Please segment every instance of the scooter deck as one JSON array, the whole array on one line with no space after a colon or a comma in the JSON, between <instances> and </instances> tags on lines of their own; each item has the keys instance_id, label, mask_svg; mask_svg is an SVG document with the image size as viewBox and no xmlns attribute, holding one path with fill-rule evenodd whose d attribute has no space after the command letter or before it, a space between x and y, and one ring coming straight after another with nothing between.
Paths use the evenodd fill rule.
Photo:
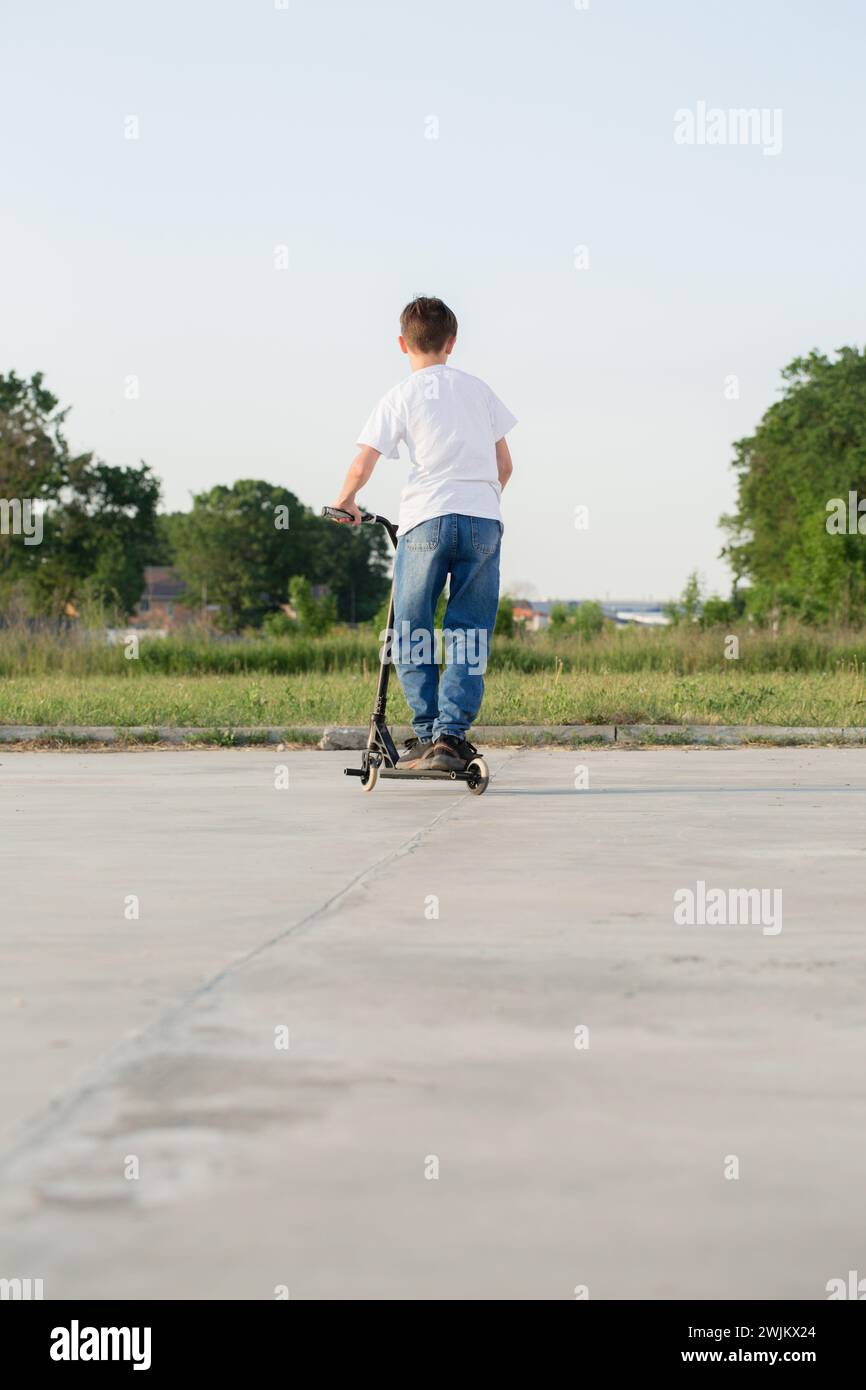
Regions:
<instances>
[{"instance_id":1,"label":"scooter deck","mask_svg":"<svg viewBox=\"0 0 866 1390\"><path fill-rule=\"evenodd\" d=\"M398 780L422 779L430 780L469 781L471 774L466 771L422 770L411 769L387 768L379 767L379 778L392 778ZM344 768L345 775L363 777L365 772L359 768Z\"/></svg>"}]
</instances>

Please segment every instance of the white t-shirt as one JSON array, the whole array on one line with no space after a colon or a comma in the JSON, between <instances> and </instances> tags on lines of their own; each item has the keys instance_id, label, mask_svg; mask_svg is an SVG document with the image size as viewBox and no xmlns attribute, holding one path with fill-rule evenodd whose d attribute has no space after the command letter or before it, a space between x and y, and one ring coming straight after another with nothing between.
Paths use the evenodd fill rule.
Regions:
<instances>
[{"instance_id":1,"label":"white t-shirt","mask_svg":"<svg viewBox=\"0 0 866 1390\"><path fill-rule=\"evenodd\" d=\"M401 496L398 526L399 536L428 519L450 513L501 519L500 494L495 446L518 421L482 380L444 364L419 369L389 391L372 412L356 443L374 448L388 459L399 458L398 444L405 441L411 464L410 476Z\"/></svg>"}]
</instances>

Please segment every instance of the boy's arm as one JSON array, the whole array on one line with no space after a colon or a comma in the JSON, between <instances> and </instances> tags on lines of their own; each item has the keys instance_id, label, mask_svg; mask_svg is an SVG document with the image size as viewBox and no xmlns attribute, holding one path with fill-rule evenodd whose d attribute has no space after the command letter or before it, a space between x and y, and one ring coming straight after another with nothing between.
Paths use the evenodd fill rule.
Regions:
<instances>
[{"instance_id":1,"label":"boy's arm","mask_svg":"<svg viewBox=\"0 0 866 1390\"><path fill-rule=\"evenodd\" d=\"M504 489L513 471L513 465L508 445L504 437L497 441L495 446L496 454L496 459L500 488Z\"/></svg>"},{"instance_id":2,"label":"boy's arm","mask_svg":"<svg viewBox=\"0 0 866 1390\"><path fill-rule=\"evenodd\" d=\"M361 520L361 513L356 503L356 493L370 480L377 461L381 455L379 451L369 446L363 446L359 450L348 471L338 499L333 506L352 514L353 520L342 521L337 524L358 525Z\"/></svg>"}]
</instances>

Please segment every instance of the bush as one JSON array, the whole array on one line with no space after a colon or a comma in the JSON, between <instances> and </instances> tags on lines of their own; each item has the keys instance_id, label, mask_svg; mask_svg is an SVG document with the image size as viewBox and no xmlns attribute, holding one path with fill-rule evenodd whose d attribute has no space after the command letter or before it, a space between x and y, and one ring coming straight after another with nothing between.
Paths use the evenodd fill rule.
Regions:
<instances>
[{"instance_id":1,"label":"bush","mask_svg":"<svg viewBox=\"0 0 866 1390\"><path fill-rule=\"evenodd\" d=\"M601 605L594 601L588 601L580 604L573 618L573 629L585 638L593 638L598 636L604 628L606 619Z\"/></svg>"},{"instance_id":2,"label":"bush","mask_svg":"<svg viewBox=\"0 0 866 1390\"><path fill-rule=\"evenodd\" d=\"M289 581L289 601L297 616L297 623L302 633L309 635L323 635L335 624L337 614L335 598L330 593L315 599L310 582L305 576L296 575Z\"/></svg>"},{"instance_id":3,"label":"bush","mask_svg":"<svg viewBox=\"0 0 866 1390\"><path fill-rule=\"evenodd\" d=\"M601 605L595 601L586 601L576 605L567 605L561 602L553 604L551 609L548 633L555 637L573 633L585 639L597 637L604 629L607 621Z\"/></svg>"},{"instance_id":4,"label":"bush","mask_svg":"<svg viewBox=\"0 0 866 1390\"><path fill-rule=\"evenodd\" d=\"M700 625L705 628L717 626L731 626L736 618L733 602L714 595L707 598L704 603L700 618Z\"/></svg>"},{"instance_id":5,"label":"bush","mask_svg":"<svg viewBox=\"0 0 866 1390\"><path fill-rule=\"evenodd\" d=\"M552 605L549 616L549 630L555 634L561 634L568 630L571 623L572 611L570 607L564 603L558 602Z\"/></svg>"},{"instance_id":6,"label":"bush","mask_svg":"<svg viewBox=\"0 0 866 1390\"><path fill-rule=\"evenodd\" d=\"M514 606L512 597L505 595L500 598L494 629L494 636L498 638L513 638L515 634L515 624L513 612Z\"/></svg>"},{"instance_id":7,"label":"bush","mask_svg":"<svg viewBox=\"0 0 866 1390\"><path fill-rule=\"evenodd\" d=\"M266 638L281 639L298 633L300 629L298 623L283 611L280 610L266 614L260 629Z\"/></svg>"}]
</instances>

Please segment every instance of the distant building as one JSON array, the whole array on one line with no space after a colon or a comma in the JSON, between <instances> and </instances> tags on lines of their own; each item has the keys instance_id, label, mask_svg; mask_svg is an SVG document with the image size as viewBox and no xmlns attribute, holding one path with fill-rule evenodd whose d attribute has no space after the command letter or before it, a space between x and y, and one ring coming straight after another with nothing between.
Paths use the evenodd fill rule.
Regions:
<instances>
[{"instance_id":1,"label":"distant building","mask_svg":"<svg viewBox=\"0 0 866 1390\"><path fill-rule=\"evenodd\" d=\"M201 603L190 605L183 600L187 594L186 586L177 571L169 566L146 566L144 572L145 588L130 618L130 628L171 630L202 620L203 612ZM206 605L205 613L208 618L217 610L218 605Z\"/></svg>"},{"instance_id":2,"label":"distant building","mask_svg":"<svg viewBox=\"0 0 866 1390\"><path fill-rule=\"evenodd\" d=\"M637 626L654 627L668 626L670 621L664 611L664 604L654 600L622 600L616 601L604 600L599 602L606 618L614 622L617 627ZM514 599L514 619L521 624L526 631L538 631L546 628L550 621L550 612L556 603L561 603L570 608L578 608L585 600L536 600Z\"/></svg>"},{"instance_id":3,"label":"distant building","mask_svg":"<svg viewBox=\"0 0 866 1390\"><path fill-rule=\"evenodd\" d=\"M538 631L547 625L549 617L540 611L540 606L530 600L513 599L513 620L528 631Z\"/></svg>"},{"instance_id":4,"label":"distant building","mask_svg":"<svg viewBox=\"0 0 866 1390\"><path fill-rule=\"evenodd\" d=\"M618 627L634 626L653 627L664 627L670 625L670 620L664 611L664 606L661 602L653 600L621 600L619 601L603 601L601 606L606 616L615 622Z\"/></svg>"},{"instance_id":5,"label":"distant building","mask_svg":"<svg viewBox=\"0 0 866 1390\"><path fill-rule=\"evenodd\" d=\"M605 614L611 617L619 627L632 626L655 627L665 627L670 625L670 618L665 614L660 606L646 606L624 605L615 607L613 612ZM609 605L602 605L606 610Z\"/></svg>"}]
</instances>

